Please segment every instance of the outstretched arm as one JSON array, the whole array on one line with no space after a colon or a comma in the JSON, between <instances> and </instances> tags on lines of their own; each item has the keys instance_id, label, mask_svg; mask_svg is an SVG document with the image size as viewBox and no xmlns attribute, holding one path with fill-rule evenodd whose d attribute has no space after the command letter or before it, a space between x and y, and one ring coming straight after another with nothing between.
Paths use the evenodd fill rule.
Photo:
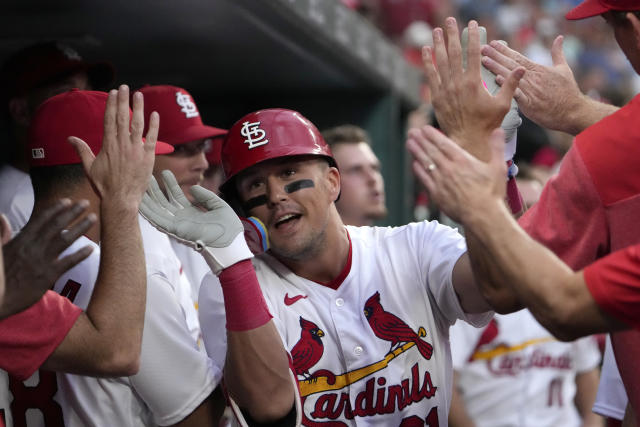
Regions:
<instances>
[{"instance_id":1,"label":"outstretched arm","mask_svg":"<svg viewBox=\"0 0 640 427\"><path fill-rule=\"evenodd\" d=\"M191 193L198 206L193 206L185 197L171 172L164 170L162 174L167 195L165 196L153 178L141 206L141 213L157 228L199 251L214 273L219 276L224 299L227 333L227 359L224 370L227 391L237 405L259 423L276 423L291 413L294 405L295 391L289 367L288 355L267 307L250 260L252 256L244 237L244 228L239 218L227 204L213 193L199 186L191 187Z\"/></svg>"},{"instance_id":2,"label":"outstretched arm","mask_svg":"<svg viewBox=\"0 0 640 427\"><path fill-rule=\"evenodd\" d=\"M145 143L142 139L143 127L143 100L140 92L133 95L133 115L130 127L129 88L123 85L118 91L112 90L108 97L104 120L104 133L102 150L95 158L89 147L82 140L72 137L70 141L79 153L88 177L101 199L101 249L100 270L90 303L85 314L80 316L62 343L47 360L44 367L48 369L83 374L118 376L135 374L138 369L146 299L146 269L138 218L138 208L152 172L159 119L157 114L152 114Z\"/></svg>"},{"instance_id":3,"label":"outstretched arm","mask_svg":"<svg viewBox=\"0 0 640 427\"><path fill-rule=\"evenodd\" d=\"M576 135L589 126L616 111L617 107L596 101L581 93L573 74L564 56L562 49L563 37L559 35L554 41L551 48L552 66L548 67L535 63L514 50L497 41L493 41L488 45L482 46L482 62L485 67L497 75L496 79L497 83L502 85L513 71L521 66L527 70L515 93L515 98L522 113L533 121L543 127Z\"/></svg>"},{"instance_id":4,"label":"outstretched arm","mask_svg":"<svg viewBox=\"0 0 640 427\"><path fill-rule=\"evenodd\" d=\"M425 127L422 132L423 138L410 140L409 149L416 159L413 164L414 172L427 188L431 196L447 214L465 226L465 230L478 240L478 246L470 245L471 257L482 260L485 270L474 269L478 283L487 298L494 306L502 304L497 298L505 289L511 289L519 301L525 303L538 321L560 339L572 339L589 334L623 328L624 324L601 310L587 288L582 272L575 273L551 252L530 238L519 226L509 213L504 203L504 163L502 159L503 131L497 130L491 136L492 157L489 163L481 162L460 148L452 141L432 127ZM428 168L433 163L435 168Z\"/></svg>"}]
</instances>

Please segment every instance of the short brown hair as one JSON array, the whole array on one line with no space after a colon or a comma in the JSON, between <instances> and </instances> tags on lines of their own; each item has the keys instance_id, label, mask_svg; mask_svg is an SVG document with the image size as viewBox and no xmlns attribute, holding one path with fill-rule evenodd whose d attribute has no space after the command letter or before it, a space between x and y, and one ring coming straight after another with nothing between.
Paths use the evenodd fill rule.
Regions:
<instances>
[{"instance_id":1,"label":"short brown hair","mask_svg":"<svg viewBox=\"0 0 640 427\"><path fill-rule=\"evenodd\" d=\"M365 142L369 145L371 145L369 136L363 128L349 124L342 125L327 129L322 132L322 135L326 143L331 147L333 147L339 144Z\"/></svg>"}]
</instances>

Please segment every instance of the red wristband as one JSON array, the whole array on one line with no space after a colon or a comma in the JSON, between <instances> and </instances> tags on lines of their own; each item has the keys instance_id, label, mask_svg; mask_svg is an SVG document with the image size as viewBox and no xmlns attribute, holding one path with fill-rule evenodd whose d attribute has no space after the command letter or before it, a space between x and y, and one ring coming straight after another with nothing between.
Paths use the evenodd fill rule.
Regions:
<instances>
[{"instance_id":1,"label":"red wristband","mask_svg":"<svg viewBox=\"0 0 640 427\"><path fill-rule=\"evenodd\" d=\"M272 317L267 307L262 293L252 264L250 260L244 260L227 268L220 273L219 278L222 288L226 313L227 329L234 331L243 331L254 329L267 323Z\"/></svg>"}]
</instances>

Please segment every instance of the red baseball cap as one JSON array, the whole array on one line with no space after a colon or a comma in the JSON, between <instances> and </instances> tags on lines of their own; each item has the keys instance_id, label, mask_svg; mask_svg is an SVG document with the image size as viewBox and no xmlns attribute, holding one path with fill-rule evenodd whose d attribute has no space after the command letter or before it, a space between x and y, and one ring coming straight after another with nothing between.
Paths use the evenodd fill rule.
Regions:
<instances>
[{"instance_id":1,"label":"red baseball cap","mask_svg":"<svg viewBox=\"0 0 640 427\"><path fill-rule=\"evenodd\" d=\"M185 89L168 85L158 85L156 86L144 86L138 90L144 95L145 116L146 124L152 111L157 111L160 116L160 126L158 138L172 145L184 144L192 141L226 135L226 130L204 125L196 105L192 97Z\"/></svg>"},{"instance_id":2,"label":"red baseball cap","mask_svg":"<svg viewBox=\"0 0 640 427\"><path fill-rule=\"evenodd\" d=\"M113 66L107 62L88 63L84 61L78 53L70 47L54 41L38 43L27 47L15 53L4 63L0 72L0 77L3 97L8 100L16 96L20 96L35 88L46 85L75 72L85 71L94 90L105 90L113 83L115 74Z\"/></svg>"},{"instance_id":3,"label":"red baseball cap","mask_svg":"<svg viewBox=\"0 0 640 427\"><path fill-rule=\"evenodd\" d=\"M629 11L640 10L640 2L636 0L586 0L568 12L565 16L567 20L577 20L600 15L609 11Z\"/></svg>"},{"instance_id":4,"label":"red baseball cap","mask_svg":"<svg viewBox=\"0 0 640 427\"><path fill-rule=\"evenodd\" d=\"M28 139L29 161L31 167L79 164L81 160L75 149L66 139L70 136L75 136L85 141L96 156L102 147L104 116L108 94L104 92L73 89L50 98L40 105L30 126ZM157 141L155 154L167 154L173 151L173 147L163 142Z\"/></svg>"},{"instance_id":5,"label":"red baseball cap","mask_svg":"<svg viewBox=\"0 0 640 427\"><path fill-rule=\"evenodd\" d=\"M205 154L207 161L210 165L219 165L222 163L221 159L221 155L222 145L224 141L224 136L219 136L211 139L211 144L208 150Z\"/></svg>"}]
</instances>

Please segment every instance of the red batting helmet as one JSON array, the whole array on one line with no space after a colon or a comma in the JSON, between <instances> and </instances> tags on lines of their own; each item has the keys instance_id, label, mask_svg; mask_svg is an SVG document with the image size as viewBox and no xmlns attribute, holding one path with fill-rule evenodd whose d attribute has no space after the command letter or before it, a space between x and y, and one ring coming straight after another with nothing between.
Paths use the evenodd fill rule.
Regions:
<instances>
[{"instance_id":1,"label":"red batting helmet","mask_svg":"<svg viewBox=\"0 0 640 427\"><path fill-rule=\"evenodd\" d=\"M330 165L336 167L331 151L315 125L299 113L295 111L284 109L266 109L248 114L236 122L229 131L223 143L221 157L226 179L220 188L227 198L236 193L232 187L235 176L250 167L267 160L287 156L310 155L320 156L326 158Z\"/></svg>"}]
</instances>

